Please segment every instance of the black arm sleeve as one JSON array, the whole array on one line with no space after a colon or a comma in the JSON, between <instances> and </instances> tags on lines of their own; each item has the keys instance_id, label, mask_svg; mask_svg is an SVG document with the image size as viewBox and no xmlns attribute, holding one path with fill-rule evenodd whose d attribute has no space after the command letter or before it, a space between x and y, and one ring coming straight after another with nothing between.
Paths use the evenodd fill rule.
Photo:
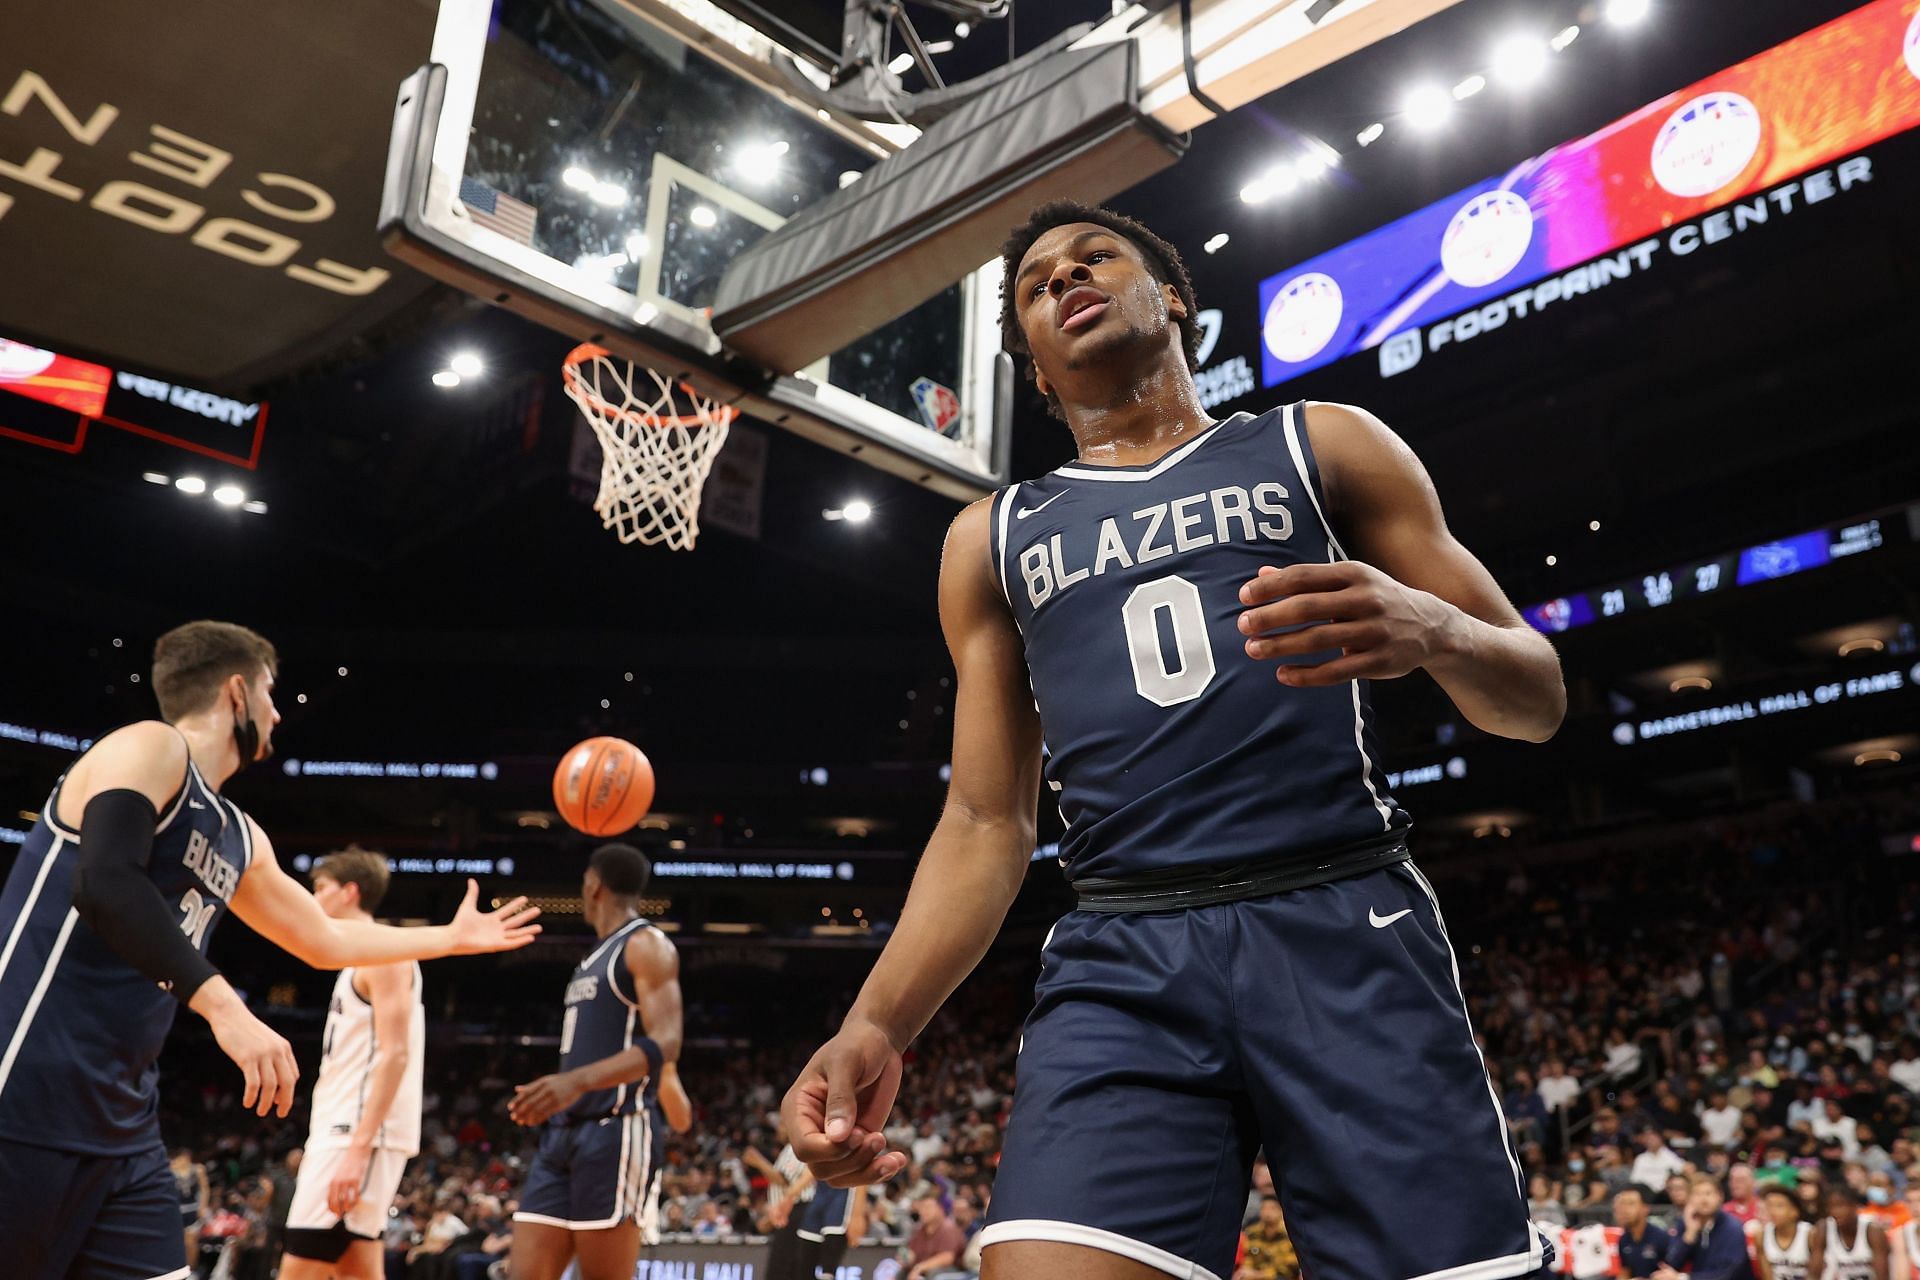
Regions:
<instances>
[{"instance_id":1,"label":"black arm sleeve","mask_svg":"<svg viewBox=\"0 0 1920 1280\"><path fill-rule=\"evenodd\" d=\"M135 790L115 789L97 795L85 807L75 880L74 905L81 919L123 960L173 994L184 1005L217 971L183 933L176 911L162 897L147 872L158 817L150 800Z\"/></svg>"}]
</instances>

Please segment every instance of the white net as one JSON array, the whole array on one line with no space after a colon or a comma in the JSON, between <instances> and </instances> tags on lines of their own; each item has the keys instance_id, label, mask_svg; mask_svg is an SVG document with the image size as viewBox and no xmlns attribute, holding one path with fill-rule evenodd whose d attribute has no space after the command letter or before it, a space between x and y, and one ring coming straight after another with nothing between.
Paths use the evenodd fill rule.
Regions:
<instances>
[{"instance_id":1,"label":"white net","mask_svg":"<svg viewBox=\"0 0 1920 1280\"><path fill-rule=\"evenodd\" d=\"M714 460L724 444L736 410L658 373L587 343L570 352L563 367L566 394L582 409L602 448L601 480L593 508L624 543L664 544L675 550L691 550L699 534L698 515L702 491ZM677 412L677 401L690 411Z\"/></svg>"}]
</instances>

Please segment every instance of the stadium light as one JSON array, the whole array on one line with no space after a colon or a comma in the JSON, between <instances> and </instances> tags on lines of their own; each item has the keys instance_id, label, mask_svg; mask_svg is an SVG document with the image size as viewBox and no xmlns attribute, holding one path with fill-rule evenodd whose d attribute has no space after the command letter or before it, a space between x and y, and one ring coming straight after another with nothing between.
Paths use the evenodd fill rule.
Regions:
<instances>
[{"instance_id":1,"label":"stadium light","mask_svg":"<svg viewBox=\"0 0 1920 1280\"><path fill-rule=\"evenodd\" d=\"M1525 37L1514 36L1503 40L1494 48L1491 61L1494 78L1503 85L1515 89L1525 89L1537 84L1544 76L1548 63L1548 49L1536 40Z\"/></svg>"},{"instance_id":2,"label":"stadium light","mask_svg":"<svg viewBox=\"0 0 1920 1280\"><path fill-rule=\"evenodd\" d=\"M892 59L888 64L888 71L896 75L902 74L914 65L913 55L909 52L903 52Z\"/></svg>"},{"instance_id":3,"label":"stadium light","mask_svg":"<svg viewBox=\"0 0 1920 1280\"><path fill-rule=\"evenodd\" d=\"M449 363L450 370L462 378L477 377L483 372L484 364L476 352L464 351L454 355Z\"/></svg>"},{"instance_id":4,"label":"stadium light","mask_svg":"<svg viewBox=\"0 0 1920 1280\"><path fill-rule=\"evenodd\" d=\"M873 510L870 504L863 500L855 500L847 504L842 510L842 518L851 523L863 523L871 518Z\"/></svg>"},{"instance_id":5,"label":"stadium light","mask_svg":"<svg viewBox=\"0 0 1920 1280\"><path fill-rule=\"evenodd\" d=\"M630 196L627 189L614 182L595 182L588 193L594 202L604 206L615 207L625 204Z\"/></svg>"},{"instance_id":6,"label":"stadium light","mask_svg":"<svg viewBox=\"0 0 1920 1280\"><path fill-rule=\"evenodd\" d=\"M1356 135L1356 141L1359 146L1364 147L1368 146L1379 139L1385 132L1384 124L1377 122L1368 126Z\"/></svg>"},{"instance_id":7,"label":"stadium light","mask_svg":"<svg viewBox=\"0 0 1920 1280\"><path fill-rule=\"evenodd\" d=\"M1229 242L1230 238L1228 233L1222 232L1211 237L1203 244L1203 251L1210 255L1215 253Z\"/></svg>"},{"instance_id":8,"label":"stadium light","mask_svg":"<svg viewBox=\"0 0 1920 1280\"><path fill-rule=\"evenodd\" d=\"M174 481L174 485L179 491L192 496L197 496L206 492L207 484L203 478L196 476L182 476Z\"/></svg>"},{"instance_id":9,"label":"stadium light","mask_svg":"<svg viewBox=\"0 0 1920 1280\"><path fill-rule=\"evenodd\" d=\"M237 486L229 483L221 485L213 490L211 496L215 502L228 507L238 506L245 502L246 496L243 490Z\"/></svg>"},{"instance_id":10,"label":"stadium light","mask_svg":"<svg viewBox=\"0 0 1920 1280\"><path fill-rule=\"evenodd\" d=\"M717 215L711 207L704 205L696 205L689 212L689 219L693 225L704 229L713 227L717 221Z\"/></svg>"},{"instance_id":11,"label":"stadium light","mask_svg":"<svg viewBox=\"0 0 1920 1280\"><path fill-rule=\"evenodd\" d=\"M1571 25L1558 32L1549 42L1550 46L1555 53L1562 52L1572 44L1580 35L1582 29L1577 25Z\"/></svg>"},{"instance_id":12,"label":"stadium light","mask_svg":"<svg viewBox=\"0 0 1920 1280\"><path fill-rule=\"evenodd\" d=\"M1606 19L1611 23L1623 26L1637 25L1647 17L1651 8L1650 0L1608 0L1605 12Z\"/></svg>"},{"instance_id":13,"label":"stadium light","mask_svg":"<svg viewBox=\"0 0 1920 1280\"><path fill-rule=\"evenodd\" d=\"M598 183L592 172L573 164L563 171L562 178L563 183L571 188L582 191L589 191Z\"/></svg>"},{"instance_id":14,"label":"stadium light","mask_svg":"<svg viewBox=\"0 0 1920 1280\"><path fill-rule=\"evenodd\" d=\"M143 480L149 483L163 485L170 484L170 477L162 473L152 472L144 472L142 476Z\"/></svg>"},{"instance_id":15,"label":"stadium light","mask_svg":"<svg viewBox=\"0 0 1920 1280\"><path fill-rule=\"evenodd\" d=\"M1422 85L1409 92L1403 102L1402 113L1416 130L1428 132L1442 127L1453 108L1453 99L1447 91L1435 85Z\"/></svg>"},{"instance_id":16,"label":"stadium light","mask_svg":"<svg viewBox=\"0 0 1920 1280\"><path fill-rule=\"evenodd\" d=\"M460 385L461 379L459 374L450 369L443 369L435 372L432 376L432 381L435 386L443 388L452 388Z\"/></svg>"},{"instance_id":17,"label":"stadium light","mask_svg":"<svg viewBox=\"0 0 1920 1280\"><path fill-rule=\"evenodd\" d=\"M1478 74L1474 74L1467 77L1453 87L1452 96L1457 100L1463 100L1476 95L1484 90L1488 84L1485 77Z\"/></svg>"}]
</instances>

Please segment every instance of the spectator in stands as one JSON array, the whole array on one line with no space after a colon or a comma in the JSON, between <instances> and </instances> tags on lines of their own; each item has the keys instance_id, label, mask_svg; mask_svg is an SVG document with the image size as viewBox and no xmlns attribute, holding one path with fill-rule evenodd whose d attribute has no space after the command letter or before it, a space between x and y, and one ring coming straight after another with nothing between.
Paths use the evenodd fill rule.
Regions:
<instances>
[{"instance_id":1,"label":"spectator in stands","mask_svg":"<svg viewBox=\"0 0 1920 1280\"><path fill-rule=\"evenodd\" d=\"M1619 1277L1652 1277L1664 1262L1675 1238L1675 1232L1650 1221L1648 1200L1638 1187L1628 1187L1617 1194L1613 1201L1613 1222L1623 1230L1617 1246L1620 1264Z\"/></svg>"},{"instance_id":2,"label":"spectator in stands","mask_svg":"<svg viewBox=\"0 0 1920 1280\"><path fill-rule=\"evenodd\" d=\"M1536 1089L1530 1072L1521 1067L1514 1072L1502 1106L1517 1145L1524 1147L1530 1144L1545 1144L1548 1135L1549 1119L1548 1108Z\"/></svg>"},{"instance_id":3,"label":"spectator in stands","mask_svg":"<svg viewBox=\"0 0 1920 1280\"><path fill-rule=\"evenodd\" d=\"M1656 1127L1640 1131L1637 1138L1640 1154L1633 1160L1630 1173L1632 1183L1651 1190L1665 1188L1668 1178L1685 1170L1686 1162L1668 1146L1665 1135Z\"/></svg>"},{"instance_id":4,"label":"spectator in stands","mask_svg":"<svg viewBox=\"0 0 1920 1280\"><path fill-rule=\"evenodd\" d=\"M1756 1180L1754 1171L1750 1165L1741 1163L1732 1165L1727 1177L1728 1196L1724 1206L1725 1211L1743 1224L1750 1223L1763 1216L1763 1206L1756 1192Z\"/></svg>"},{"instance_id":5,"label":"spectator in stands","mask_svg":"<svg viewBox=\"0 0 1920 1280\"><path fill-rule=\"evenodd\" d=\"M469 1229L462 1215L468 1211L465 1198L457 1193L443 1193L436 1201L435 1210L423 1233L423 1239L408 1252L407 1259L410 1266L422 1258L442 1254L456 1241L468 1234Z\"/></svg>"},{"instance_id":6,"label":"spectator in stands","mask_svg":"<svg viewBox=\"0 0 1920 1280\"><path fill-rule=\"evenodd\" d=\"M1544 1174L1536 1173L1528 1180L1528 1208L1530 1218L1542 1224L1563 1227L1568 1224L1567 1211L1561 1200L1560 1188Z\"/></svg>"},{"instance_id":7,"label":"spectator in stands","mask_svg":"<svg viewBox=\"0 0 1920 1280\"><path fill-rule=\"evenodd\" d=\"M1540 1100L1550 1112L1562 1110L1580 1096L1581 1090L1579 1081L1567 1073L1563 1062L1556 1058L1550 1058L1544 1063L1537 1090Z\"/></svg>"},{"instance_id":8,"label":"spectator in stands","mask_svg":"<svg viewBox=\"0 0 1920 1280\"><path fill-rule=\"evenodd\" d=\"M954 1268L967 1244L966 1237L949 1218L950 1203L945 1192L935 1188L921 1195L912 1206L919 1223L907 1242L911 1262L905 1280L921 1280L938 1272Z\"/></svg>"},{"instance_id":9,"label":"spectator in stands","mask_svg":"<svg viewBox=\"0 0 1920 1280\"><path fill-rule=\"evenodd\" d=\"M1803 1123L1810 1126L1815 1122L1824 1118L1825 1110L1823 1102L1814 1096L1814 1086L1812 1081L1801 1079L1794 1083L1794 1096L1787 1108L1784 1123L1789 1130Z\"/></svg>"},{"instance_id":10,"label":"spectator in stands","mask_svg":"<svg viewBox=\"0 0 1920 1280\"><path fill-rule=\"evenodd\" d=\"M1684 1267L1693 1280L1755 1280L1742 1224L1723 1209L1720 1187L1710 1178L1699 1174L1693 1180L1680 1231L1670 1246L1665 1265L1654 1273L1657 1280L1681 1280Z\"/></svg>"},{"instance_id":11,"label":"spectator in stands","mask_svg":"<svg viewBox=\"0 0 1920 1280\"><path fill-rule=\"evenodd\" d=\"M1670 1139L1679 1138L1691 1139L1699 1133L1698 1122L1691 1110L1684 1105L1669 1082L1662 1080L1655 1084L1649 1108L1655 1126Z\"/></svg>"},{"instance_id":12,"label":"spectator in stands","mask_svg":"<svg viewBox=\"0 0 1920 1280\"><path fill-rule=\"evenodd\" d=\"M1244 1260L1234 1274L1234 1280L1298 1280L1300 1268L1296 1252L1286 1228L1279 1201L1270 1195L1262 1199L1259 1219L1244 1232L1245 1252Z\"/></svg>"},{"instance_id":13,"label":"spectator in stands","mask_svg":"<svg viewBox=\"0 0 1920 1280\"><path fill-rule=\"evenodd\" d=\"M1607 1034L1605 1042L1605 1064L1608 1075L1616 1081L1630 1080L1640 1074L1643 1061L1643 1053L1640 1044L1629 1036L1625 1028L1616 1024Z\"/></svg>"},{"instance_id":14,"label":"spectator in stands","mask_svg":"<svg viewBox=\"0 0 1920 1280\"><path fill-rule=\"evenodd\" d=\"M1920 1095L1920 1040L1909 1034L1900 1040L1900 1058L1890 1065L1888 1074L1900 1087L1910 1094Z\"/></svg>"},{"instance_id":15,"label":"spectator in stands","mask_svg":"<svg viewBox=\"0 0 1920 1280\"><path fill-rule=\"evenodd\" d=\"M1683 1213L1691 1194L1691 1173L1677 1172L1667 1178L1661 1206L1662 1211L1672 1210L1675 1217Z\"/></svg>"},{"instance_id":16,"label":"spectator in stands","mask_svg":"<svg viewBox=\"0 0 1920 1280\"><path fill-rule=\"evenodd\" d=\"M1858 1136L1859 1126L1852 1118L1846 1115L1841 1103L1837 1098L1830 1097L1825 1100L1823 1117L1812 1124L1812 1133L1819 1145L1822 1159L1838 1163L1851 1161L1857 1158L1859 1151Z\"/></svg>"},{"instance_id":17,"label":"spectator in stands","mask_svg":"<svg viewBox=\"0 0 1920 1280\"><path fill-rule=\"evenodd\" d=\"M1702 1140L1708 1147L1724 1150L1734 1145L1741 1134L1746 1113L1729 1103L1725 1089L1716 1088L1710 1093L1707 1107L1700 1112L1699 1123Z\"/></svg>"},{"instance_id":18,"label":"spectator in stands","mask_svg":"<svg viewBox=\"0 0 1920 1280\"><path fill-rule=\"evenodd\" d=\"M921 1125L919 1135L912 1143L910 1149L913 1161L917 1165L926 1166L935 1159L945 1154L947 1150L946 1140L937 1132L933 1121L928 1120Z\"/></svg>"}]
</instances>

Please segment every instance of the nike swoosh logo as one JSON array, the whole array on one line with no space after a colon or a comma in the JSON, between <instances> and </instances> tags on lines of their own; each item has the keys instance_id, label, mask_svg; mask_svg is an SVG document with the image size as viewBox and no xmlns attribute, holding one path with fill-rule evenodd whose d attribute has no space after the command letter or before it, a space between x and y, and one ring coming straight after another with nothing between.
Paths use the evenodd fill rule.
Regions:
<instances>
[{"instance_id":1,"label":"nike swoosh logo","mask_svg":"<svg viewBox=\"0 0 1920 1280\"><path fill-rule=\"evenodd\" d=\"M207 806L196 800L189 799L188 804L190 808L198 810L204 810Z\"/></svg>"},{"instance_id":2,"label":"nike swoosh logo","mask_svg":"<svg viewBox=\"0 0 1920 1280\"><path fill-rule=\"evenodd\" d=\"M1017 519L1024 519L1037 513L1066 494L1069 490L1062 490L1044 502L1034 507L1029 508L1024 506L1018 509L1015 514Z\"/></svg>"},{"instance_id":3,"label":"nike swoosh logo","mask_svg":"<svg viewBox=\"0 0 1920 1280\"><path fill-rule=\"evenodd\" d=\"M1370 908L1369 915L1369 922L1376 929L1388 927L1395 922L1411 913L1411 908L1401 910L1385 917L1380 916L1376 910Z\"/></svg>"}]
</instances>

